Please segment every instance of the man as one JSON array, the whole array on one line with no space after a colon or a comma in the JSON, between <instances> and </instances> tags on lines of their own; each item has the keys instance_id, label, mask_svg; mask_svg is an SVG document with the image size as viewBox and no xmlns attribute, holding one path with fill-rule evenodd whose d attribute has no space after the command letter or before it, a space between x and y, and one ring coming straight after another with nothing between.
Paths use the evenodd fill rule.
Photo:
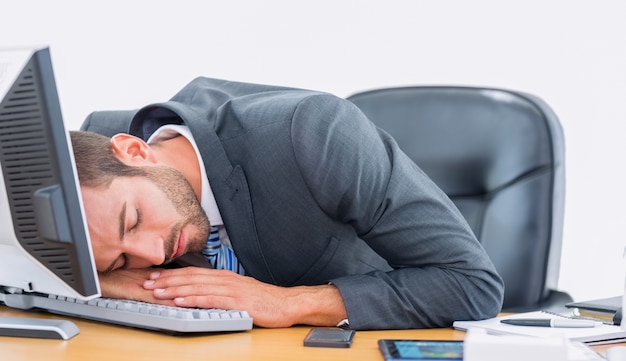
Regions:
<instances>
[{"instance_id":1,"label":"man","mask_svg":"<svg viewBox=\"0 0 626 361\"><path fill-rule=\"evenodd\" d=\"M504 284L457 208L398 147L388 134L375 127L353 104L331 95L312 91L197 78L167 102L148 106L136 111L94 112L85 122L81 130L98 132L111 139L86 132L71 133L92 243L104 295L189 307L209 307L247 310L259 327L286 327L297 324L333 326L342 323L354 329L393 329L449 326L453 320L491 318L501 310ZM239 266L234 272L211 268L203 253L210 226L218 226L222 242L234 250ZM173 261L187 267L169 269L153 268Z\"/></svg>"}]
</instances>

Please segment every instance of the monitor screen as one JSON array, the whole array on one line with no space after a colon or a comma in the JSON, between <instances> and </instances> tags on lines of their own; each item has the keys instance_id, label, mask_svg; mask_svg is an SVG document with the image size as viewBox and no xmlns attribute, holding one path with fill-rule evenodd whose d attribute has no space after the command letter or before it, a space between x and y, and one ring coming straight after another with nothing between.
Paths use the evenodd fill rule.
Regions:
<instances>
[{"instance_id":1,"label":"monitor screen","mask_svg":"<svg viewBox=\"0 0 626 361\"><path fill-rule=\"evenodd\" d=\"M66 296L85 300L99 296L100 290L82 204L69 135L62 118L49 49L45 48L0 49L0 163L2 170L0 181L0 291L5 293L36 292Z\"/></svg>"}]
</instances>

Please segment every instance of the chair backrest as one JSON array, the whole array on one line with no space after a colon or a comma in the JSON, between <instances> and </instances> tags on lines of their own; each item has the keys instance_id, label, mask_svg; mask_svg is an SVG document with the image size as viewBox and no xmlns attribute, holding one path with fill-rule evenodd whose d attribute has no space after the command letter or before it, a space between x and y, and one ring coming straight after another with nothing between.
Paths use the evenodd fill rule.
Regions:
<instances>
[{"instance_id":1,"label":"chair backrest","mask_svg":"<svg viewBox=\"0 0 626 361\"><path fill-rule=\"evenodd\" d=\"M378 89L355 94L347 98L364 112L377 126L391 134L405 153L416 162L455 203L490 256L505 282L504 311L532 310L546 307L545 303L555 292L561 294L557 301L561 306L572 297L556 290L560 263L563 222L565 182L564 175L564 140L562 128L557 117L545 102L533 95L500 89L439 86L429 86Z\"/></svg>"}]
</instances>

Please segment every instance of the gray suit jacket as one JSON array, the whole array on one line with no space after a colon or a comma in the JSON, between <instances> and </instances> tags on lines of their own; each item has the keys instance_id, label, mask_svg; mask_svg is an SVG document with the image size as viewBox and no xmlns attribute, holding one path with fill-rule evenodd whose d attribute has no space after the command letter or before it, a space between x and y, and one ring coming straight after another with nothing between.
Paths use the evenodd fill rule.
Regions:
<instances>
[{"instance_id":1,"label":"gray suit jacket","mask_svg":"<svg viewBox=\"0 0 626 361\"><path fill-rule=\"evenodd\" d=\"M346 306L351 327L355 329L394 329L449 326L453 320L479 319L496 316L502 304L503 284L492 263L455 206L399 148L390 136L376 127L350 102L325 93L297 89L197 78L167 102L150 105L138 110L93 112L81 128L110 136L119 132L128 132L145 139L163 123L183 123L190 128L199 147L212 189L235 251L249 275L261 281L282 286L334 284L340 291Z\"/></svg>"}]
</instances>

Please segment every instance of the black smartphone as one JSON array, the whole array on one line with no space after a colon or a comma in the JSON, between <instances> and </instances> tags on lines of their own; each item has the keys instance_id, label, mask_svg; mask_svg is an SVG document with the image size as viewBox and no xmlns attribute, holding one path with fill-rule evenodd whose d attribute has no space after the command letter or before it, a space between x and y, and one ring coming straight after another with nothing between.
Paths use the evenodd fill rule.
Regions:
<instances>
[{"instance_id":1,"label":"black smartphone","mask_svg":"<svg viewBox=\"0 0 626 361\"><path fill-rule=\"evenodd\" d=\"M327 347L346 348L351 346L355 331L338 328L326 327L315 327L310 330L304 340L304 346L321 347Z\"/></svg>"},{"instance_id":2,"label":"black smartphone","mask_svg":"<svg viewBox=\"0 0 626 361\"><path fill-rule=\"evenodd\" d=\"M377 342L382 355L386 361L431 361L454 360L463 360L463 341L437 340L400 340L382 339Z\"/></svg>"}]
</instances>

